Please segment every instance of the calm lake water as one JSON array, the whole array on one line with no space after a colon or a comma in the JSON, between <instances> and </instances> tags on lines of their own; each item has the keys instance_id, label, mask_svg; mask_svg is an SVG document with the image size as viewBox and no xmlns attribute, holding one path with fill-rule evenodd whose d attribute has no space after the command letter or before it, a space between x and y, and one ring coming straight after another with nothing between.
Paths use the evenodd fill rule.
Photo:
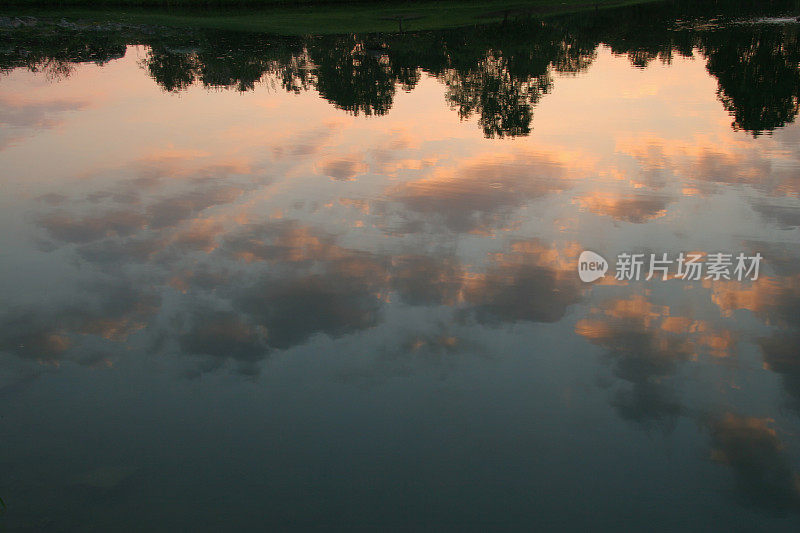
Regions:
<instances>
[{"instance_id":1,"label":"calm lake water","mask_svg":"<svg viewBox=\"0 0 800 533\"><path fill-rule=\"evenodd\" d=\"M800 160L798 24L787 13L681 11L672 3L540 22L526 17L495 26L391 35L285 38L215 31L34 21L0 31L0 443L1 530L60 531L389 530L474 531L800 531ZM758 278L647 279L650 253L676 259L681 252L762 254ZM591 249L610 263L606 276L590 284L578 279L578 256ZM646 254L641 279L617 279L615 266L620 253Z\"/></svg>"}]
</instances>

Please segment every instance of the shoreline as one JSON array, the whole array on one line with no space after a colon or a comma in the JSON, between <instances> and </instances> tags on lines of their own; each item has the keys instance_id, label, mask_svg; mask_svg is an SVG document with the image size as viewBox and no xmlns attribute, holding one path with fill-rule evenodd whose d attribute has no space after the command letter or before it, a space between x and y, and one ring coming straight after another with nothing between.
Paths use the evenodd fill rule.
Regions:
<instances>
[{"instance_id":1,"label":"shoreline","mask_svg":"<svg viewBox=\"0 0 800 533\"><path fill-rule=\"evenodd\" d=\"M140 0L144 2L159 2L158 7L147 7L136 0L112 0L94 8L84 5L55 6L48 0L19 0L0 9L0 16L12 17L29 16L44 18L62 18L99 23L107 22L262 32L280 35L294 35L395 32L400 31L419 31L454 28L531 18L545 18L566 14L653 3L660 0L583 0L568 2L545 0L514 1L492 0L469 2L440 2L425 0L417 2L359 2L352 4L342 4L337 1L303 2L290 6L265 0L260 9L252 4L242 7L231 1L228 9L220 9L193 2L181 5L172 3L168 10L163 0Z\"/></svg>"}]
</instances>

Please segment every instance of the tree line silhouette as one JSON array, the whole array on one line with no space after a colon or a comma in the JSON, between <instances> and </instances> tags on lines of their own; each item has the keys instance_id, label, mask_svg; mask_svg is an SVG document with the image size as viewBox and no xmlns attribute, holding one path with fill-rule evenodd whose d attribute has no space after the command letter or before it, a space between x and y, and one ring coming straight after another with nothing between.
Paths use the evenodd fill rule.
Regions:
<instances>
[{"instance_id":1,"label":"tree line silhouette","mask_svg":"<svg viewBox=\"0 0 800 533\"><path fill-rule=\"evenodd\" d=\"M591 66L599 46L608 46L614 54L626 55L634 67L645 68L653 61L670 62L676 56L701 55L718 83L718 97L732 117L732 127L759 135L794 121L800 100L800 49L796 24L739 24L725 20L767 14L764 9L786 11L798 2L773 2L767 6L752 1L721 3L672 2L587 13L543 22L527 15L499 24L426 32L294 38L212 30L182 30L85 32L66 30L39 35L24 32L19 36L9 33L9 45L0 50L0 71L23 67L57 76L69 75L72 63L91 62L101 64L124 56L126 44L146 44L150 51L141 65L161 87L175 93L195 84L248 92L261 84L293 92L314 90L336 107L355 115L384 115L391 110L397 90L412 91L424 73L437 77L446 87L446 102L464 119L475 116L486 137L522 136L531 132L535 105L552 89L554 73L577 73Z\"/></svg>"}]
</instances>

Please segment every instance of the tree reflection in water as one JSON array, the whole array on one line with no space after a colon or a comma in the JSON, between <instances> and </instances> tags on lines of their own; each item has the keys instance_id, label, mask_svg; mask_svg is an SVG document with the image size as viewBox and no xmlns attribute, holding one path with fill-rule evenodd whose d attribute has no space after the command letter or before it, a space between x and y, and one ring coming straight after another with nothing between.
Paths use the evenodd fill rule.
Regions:
<instances>
[{"instance_id":1,"label":"tree reflection in water","mask_svg":"<svg viewBox=\"0 0 800 533\"><path fill-rule=\"evenodd\" d=\"M116 32L81 32L63 29L46 35L10 34L13 45L0 52L0 71L21 67L46 71L55 77L69 75L72 64L84 62L104 63L124 56L126 44L145 44L150 50L142 65L164 90L178 92L194 85L250 92L261 84L293 92L314 90L333 105L355 115L384 115L390 111L398 88L413 91L423 72L434 76L447 86L446 99L464 120L475 116L486 137L511 137L528 135L533 127L535 105L552 89L552 73L577 73L590 67L599 46L608 46L615 54L628 55L632 65L645 69L652 61L670 62L675 55L690 57L696 54L706 59L708 71L718 80L718 97L733 118L733 127L759 135L792 122L800 109L800 52L796 24L765 24L713 23L699 23L723 8L688 2L677 2L586 14L544 22L526 17L506 24L413 33L294 38L208 30L164 30L156 35L132 29ZM758 14L758 5L738 1L724 13L730 19Z\"/></svg>"}]
</instances>

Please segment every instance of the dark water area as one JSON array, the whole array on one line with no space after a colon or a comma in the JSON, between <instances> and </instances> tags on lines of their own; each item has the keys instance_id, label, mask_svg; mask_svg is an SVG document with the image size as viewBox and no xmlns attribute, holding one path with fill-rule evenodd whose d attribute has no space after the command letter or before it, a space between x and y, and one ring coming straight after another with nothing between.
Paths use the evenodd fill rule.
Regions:
<instances>
[{"instance_id":1,"label":"dark water area","mask_svg":"<svg viewBox=\"0 0 800 533\"><path fill-rule=\"evenodd\" d=\"M0 444L0 531L388 530L393 531L798 531L800 520L800 57L796 3L670 3L544 19L521 16L502 24L395 34L289 37L212 30L35 18L0 24ZM608 262L606 275L584 282L583 251L592 251ZM701 275L680 275L688 256L700 256ZM644 262L636 275L622 268L626 254ZM663 277L656 259L670 261Z\"/></svg>"}]
</instances>

